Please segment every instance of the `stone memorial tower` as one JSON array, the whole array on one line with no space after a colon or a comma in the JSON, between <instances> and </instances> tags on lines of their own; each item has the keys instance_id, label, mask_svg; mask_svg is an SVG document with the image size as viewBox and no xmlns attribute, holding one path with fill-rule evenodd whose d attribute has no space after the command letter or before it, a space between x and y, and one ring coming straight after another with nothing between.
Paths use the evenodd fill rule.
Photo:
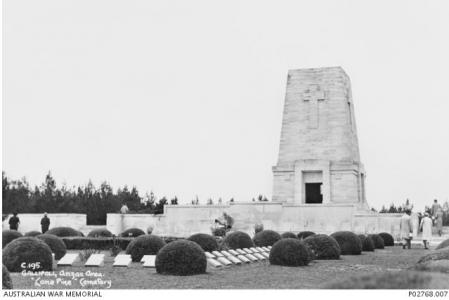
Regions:
<instances>
[{"instance_id":1,"label":"stone memorial tower","mask_svg":"<svg viewBox=\"0 0 449 300\"><path fill-rule=\"evenodd\" d=\"M273 186L273 202L280 202L292 204L313 204L318 205L353 204L360 209L368 208L365 197L365 171L360 159L350 82L349 78L341 67L328 67L307 69L289 70L288 75L278 161L273 168L274 181Z\"/></svg>"}]
</instances>

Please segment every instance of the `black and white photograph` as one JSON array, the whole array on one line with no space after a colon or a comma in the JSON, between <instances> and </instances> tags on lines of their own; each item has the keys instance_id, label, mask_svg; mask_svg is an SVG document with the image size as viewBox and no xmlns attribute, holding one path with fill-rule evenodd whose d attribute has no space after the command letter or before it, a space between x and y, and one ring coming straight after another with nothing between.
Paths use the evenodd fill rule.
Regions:
<instances>
[{"instance_id":1,"label":"black and white photograph","mask_svg":"<svg viewBox=\"0 0 449 300\"><path fill-rule=\"evenodd\" d=\"M297 297L309 291L307 298L346 291L364 297L369 290L392 290L400 298L449 298L449 1L383 0L282 0L278 1L150 0L2 0L2 298L110 298L112 290L124 296L156 297L152 292L192 290L212 296L234 291L268 291L272 296L289 291Z\"/></svg>"}]
</instances>

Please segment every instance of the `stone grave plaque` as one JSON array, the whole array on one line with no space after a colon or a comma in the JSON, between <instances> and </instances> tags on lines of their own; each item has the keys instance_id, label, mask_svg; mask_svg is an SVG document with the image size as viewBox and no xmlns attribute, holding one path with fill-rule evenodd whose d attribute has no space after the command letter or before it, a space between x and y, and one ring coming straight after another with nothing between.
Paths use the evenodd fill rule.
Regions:
<instances>
[{"instance_id":1,"label":"stone grave plaque","mask_svg":"<svg viewBox=\"0 0 449 300\"><path fill-rule=\"evenodd\" d=\"M222 253L225 257L232 256L232 254L231 254L227 251L221 251L221 255Z\"/></svg>"},{"instance_id":2,"label":"stone grave plaque","mask_svg":"<svg viewBox=\"0 0 449 300\"><path fill-rule=\"evenodd\" d=\"M225 266L232 265L232 262L226 258L224 257L218 257L217 260L219 262L223 265Z\"/></svg>"},{"instance_id":3,"label":"stone grave plaque","mask_svg":"<svg viewBox=\"0 0 449 300\"><path fill-rule=\"evenodd\" d=\"M222 264L216 260L212 258L208 258L207 260L208 264L209 265L215 268L223 267L222 266Z\"/></svg>"},{"instance_id":4,"label":"stone grave plaque","mask_svg":"<svg viewBox=\"0 0 449 300\"><path fill-rule=\"evenodd\" d=\"M236 249L236 252L238 252L238 254L243 255L248 254L246 252L241 249Z\"/></svg>"},{"instance_id":5,"label":"stone grave plaque","mask_svg":"<svg viewBox=\"0 0 449 300\"><path fill-rule=\"evenodd\" d=\"M113 265L115 267L128 267L131 263L132 262L131 255L124 254L120 254L116 256Z\"/></svg>"},{"instance_id":6,"label":"stone grave plaque","mask_svg":"<svg viewBox=\"0 0 449 300\"><path fill-rule=\"evenodd\" d=\"M86 267L103 267L104 265L104 259L105 255L103 254L91 254L90 256L84 265Z\"/></svg>"},{"instance_id":7,"label":"stone grave plaque","mask_svg":"<svg viewBox=\"0 0 449 300\"><path fill-rule=\"evenodd\" d=\"M259 259L260 260L264 260L267 258L260 253L253 253L252 255Z\"/></svg>"},{"instance_id":8,"label":"stone grave plaque","mask_svg":"<svg viewBox=\"0 0 449 300\"><path fill-rule=\"evenodd\" d=\"M269 253L270 249L266 247L262 247L262 248L264 251L268 251Z\"/></svg>"},{"instance_id":9,"label":"stone grave plaque","mask_svg":"<svg viewBox=\"0 0 449 300\"><path fill-rule=\"evenodd\" d=\"M251 261L243 255L240 255L236 257L244 263L250 263Z\"/></svg>"},{"instance_id":10,"label":"stone grave plaque","mask_svg":"<svg viewBox=\"0 0 449 300\"><path fill-rule=\"evenodd\" d=\"M206 258L213 258L211 259L215 258L215 255L214 255L209 252L205 252Z\"/></svg>"},{"instance_id":11,"label":"stone grave plaque","mask_svg":"<svg viewBox=\"0 0 449 300\"><path fill-rule=\"evenodd\" d=\"M236 257L232 255L225 257L234 264L240 264L243 262Z\"/></svg>"},{"instance_id":12,"label":"stone grave plaque","mask_svg":"<svg viewBox=\"0 0 449 300\"><path fill-rule=\"evenodd\" d=\"M156 255L145 255L142 259L143 263L143 267L155 268L155 265Z\"/></svg>"},{"instance_id":13,"label":"stone grave plaque","mask_svg":"<svg viewBox=\"0 0 449 300\"><path fill-rule=\"evenodd\" d=\"M238 252L232 249L227 251L229 252L229 253L235 256L238 256L240 254Z\"/></svg>"},{"instance_id":14,"label":"stone grave plaque","mask_svg":"<svg viewBox=\"0 0 449 300\"><path fill-rule=\"evenodd\" d=\"M224 255L217 251L214 251L211 253L217 257L223 257Z\"/></svg>"},{"instance_id":15,"label":"stone grave plaque","mask_svg":"<svg viewBox=\"0 0 449 300\"><path fill-rule=\"evenodd\" d=\"M251 254L246 254L245 257L246 257L252 261L258 261L258 259L254 256Z\"/></svg>"},{"instance_id":16,"label":"stone grave plaque","mask_svg":"<svg viewBox=\"0 0 449 300\"><path fill-rule=\"evenodd\" d=\"M72 266L75 262L79 262L80 260L80 258L79 253L68 253L58 261L57 265L60 266Z\"/></svg>"},{"instance_id":17,"label":"stone grave plaque","mask_svg":"<svg viewBox=\"0 0 449 300\"><path fill-rule=\"evenodd\" d=\"M243 248L242 250L246 252L248 254L253 254L253 251L248 248Z\"/></svg>"},{"instance_id":18,"label":"stone grave plaque","mask_svg":"<svg viewBox=\"0 0 449 300\"><path fill-rule=\"evenodd\" d=\"M269 253L265 252L261 252L260 254L268 259L269 257Z\"/></svg>"},{"instance_id":19,"label":"stone grave plaque","mask_svg":"<svg viewBox=\"0 0 449 300\"><path fill-rule=\"evenodd\" d=\"M265 250L260 247L256 247L256 248L258 251L259 252L264 252Z\"/></svg>"},{"instance_id":20,"label":"stone grave plaque","mask_svg":"<svg viewBox=\"0 0 449 300\"><path fill-rule=\"evenodd\" d=\"M253 253L257 253L260 252L257 248L253 247L254 248L249 248Z\"/></svg>"}]
</instances>

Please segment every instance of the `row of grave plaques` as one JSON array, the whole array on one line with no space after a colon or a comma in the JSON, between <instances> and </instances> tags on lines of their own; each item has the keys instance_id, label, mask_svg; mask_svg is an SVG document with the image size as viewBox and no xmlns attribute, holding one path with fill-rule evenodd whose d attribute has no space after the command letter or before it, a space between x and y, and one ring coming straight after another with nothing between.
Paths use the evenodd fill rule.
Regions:
<instances>
[{"instance_id":1,"label":"row of grave plaques","mask_svg":"<svg viewBox=\"0 0 449 300\"><path fill-rule=\"evenodd\" d=\"M213 267L219 267L260 261L268 259L271 246L267 247L259 247L239 249L224 251L205 252L208 264ZM68 253L55 264L58 266L71 266L75 263L80 262L80 257L79 253ZM105 254L91 254L87 261L84 264L85 267L100 267L104 266L104 262ZM128 267L132 261L131 256L126 254L120 254L115 257L113 265L115 267ZM156 255L144 255L141 261L143 267L155 268L155 263Z\"/></svg>"}]
</instances>

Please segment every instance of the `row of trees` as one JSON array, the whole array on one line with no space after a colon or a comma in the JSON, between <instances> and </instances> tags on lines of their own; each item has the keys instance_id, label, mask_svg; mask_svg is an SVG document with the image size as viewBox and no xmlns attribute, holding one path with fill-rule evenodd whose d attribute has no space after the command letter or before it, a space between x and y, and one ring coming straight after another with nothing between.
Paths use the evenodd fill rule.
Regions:
<instances>
[{"instance_id":1,"label":"row of trees","mask_svg":"<svg viewBox=\"0 0 449 300\"><path fill-rule=\"evenodd\" d=\"M14 212L23 213L82 213L87 215L87 224L92 225L106 224L106 213L118 213L123 204L127 205L131 213L140 213L159 214L163 213L163 206L168 203L168 199L164 197L157 200L155 196L152 192L141 197L136 187L130 189L126 186L120 188L114 193L112 188L107 182L103 182L97 189L90 180L85 186L68 188L65 184L60 188L58 188L55 181L50 172L46 175L45 180L40 186L36 186L32 188L25 178L18 180L11 180L2 171L2 194L3 198L2 213L7 214ZM169 201L173 204L177 204L177 197Z\"/></svg>"}]
</instances>

